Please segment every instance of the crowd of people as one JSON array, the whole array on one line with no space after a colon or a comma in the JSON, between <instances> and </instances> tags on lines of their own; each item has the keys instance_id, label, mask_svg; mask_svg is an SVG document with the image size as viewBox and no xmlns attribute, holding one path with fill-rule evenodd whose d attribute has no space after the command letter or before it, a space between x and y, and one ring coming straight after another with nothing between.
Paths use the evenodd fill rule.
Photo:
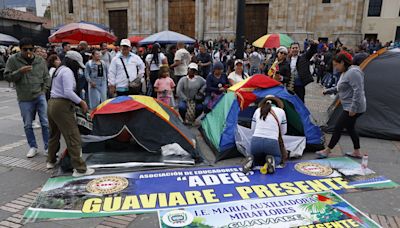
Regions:
<instances>
[{"instance_id":1,"label":"crowd of people","mask_svg":"<svg viewBox=\"0 0 400 228\"><path fill-rule=\"evenodd\" d=\"M361 157L358 135L354 128L356 120L366 110L362 74L358 66L370 53L382 46L379 41L373 42L363 41L356 50L349 50L338 40L327 43L311 40L304 40L302 51L300 43L294 41L288 48L283 46L271 49L257 48L247 44L243 59L236 58L234 42L225 39L204 41L188 46L179 42L168 46L155 43L146 47L133 47L128 39L123 39L113 50L109 50L106 42L91 48L85 40L74 46L66 42L59 47L50 46L48 49L34 45L30 38L22 38L18 47L0 53L0 68L4 68L4 78L15 85L27 140L30 147L26 157L32 157L39 153L32 127L34 119L39 116L48 168L53 168L60 145L60 135L65 138L74 171L73 176L91 175L95 170L87 168L80 156L80 134L74 118L75 107L79 106L84 113L111 97L142 94L151 96L178 110L185 124L193 124L198 117L211 111L217 101L232 86L256 74L263 74L280 82L293 94L305 103L305 87L317 77L317 83L321 83L328 88L323 94L338 93L344 106L344 110L331 141L326 149L318 153L320 158L327 157L340 138L341 130L347 127L354 144L354 151L350 156ZM280 135L286 133L286 118L272 98L261 102L253 118L254 135L252 149L258 160L277 162L284 160L278 152L279 148L278 141ZM330 79L336 74L336 81L327 86L325 82ZM272 161L263 155L272 155ZM250 158L247 163L254 164Z\"/></svg>"}]
</instances>

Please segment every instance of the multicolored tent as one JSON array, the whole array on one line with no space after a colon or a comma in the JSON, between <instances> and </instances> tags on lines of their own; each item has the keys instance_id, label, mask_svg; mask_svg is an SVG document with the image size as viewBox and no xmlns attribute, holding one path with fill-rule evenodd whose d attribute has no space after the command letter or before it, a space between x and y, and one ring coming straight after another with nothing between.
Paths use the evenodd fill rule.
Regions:
<instances>
[{"instance_id":1,"label":"multicolored tent","mask_svg":"<svg viewBox=\"0 0 400 228\"><path fill-rule=\"evenodd\" d=\"M179 114L163 103L151 97L150 96L123 96L108 100L99 105L91 114L93 121L93 130L91 135L98 136L114 136L123 133L123 130L127 131L136 142L148 152L156 153L161 151L161 147L170 144L177 143L194 158L199 159L199 152L196 145L196 137L182 122L179 118Z\"/></svg>"},{"instance_id":2,"label":"multicolored tent","mask_svg":"<svg viewBox=\"0 0 400 228\"><path fill-rule=\"evenodd\" d=\"M324 141L322 133L318 126L313 124L311 114L300 99L296 96L291 94L278 82L264 75L255 75L236 85L229 88L229 92L224 95L207 115L203 120L200 129L206 141L216 154L217 160L238 156L235 141L235 134L238 124L248 126L250 126L252 117L257 107L255 104L268 95L273 95L283 101L285 105L285 110L288 121L288 135L301 136L306 136L307 150L318 150L323 148Z\"/></svg>"}]
</instances>

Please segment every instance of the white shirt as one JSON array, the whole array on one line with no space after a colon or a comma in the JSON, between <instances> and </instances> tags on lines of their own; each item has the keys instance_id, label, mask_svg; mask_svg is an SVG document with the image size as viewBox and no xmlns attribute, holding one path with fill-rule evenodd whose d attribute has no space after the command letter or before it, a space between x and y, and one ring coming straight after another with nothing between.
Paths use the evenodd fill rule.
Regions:
<instances>
[{"instance_id":1,"label":"white shirt","mask_svg":"<svg viewBox=\"0 0 400 228\"><path fill-rule=\"evenodd\" d=\"M279 134L279 126L276 120L272 114L270 112L267 116L265 120L261 119L260 120L261 110L259 107L255 112L253 116L251 128L254 132L252 137L258 137L267 138L271 139L278 140ZM281 133L282 135L286 134L287 130L287 121L285 113L283 109L276 107L272 106L271 111L272 109L275 113L280 123L281 129Z\"/></svg>"},{"instance_id":2,"label":"white shirt","mask_svg":"<svg viewBox=\"0 0 400 228\"><path fill-rule=\"evenodd\" d=\"M228 79L230 79L234 81L234 84L238 83L244 80L242 77L243 76L238 74L234 71L232 72L228 75ZM245 77L246 78L250 76L246 73L244 73Z\"/></svg>"},{"instance_id":3,"label":"white shirt","mask_svg":"<svg viewBox=\"0 0 400 228\"><path fill-rule=\"evenodd\" d=\"M159 61L158 65L157 63L156 65L155 61L152 61L153 57L153 54L149 54L147 55L145 60L146 62L150 67L150 71L156 71L160 69L160 65L162 64L162 61L166 59L166 57L163 53L159 53L158 57Z\"/></svg>"},{"instance_id":4,"label":"white shirt","mask_svg":"<svg viewBox=\"0 0 400 228\"><path fill-rule=\"evenodd\" d=\"M292 72L296 70L296 67L298 56L293 56L292 55L290 64L291 72Z\"/></svg>"},{"instance_id":5,"label":"white shirt","mask_svg":"<svg viewBox=\"0 0 400 228\"><path fill-rule=\"evenodd\" d=\"M108 76L108 81L109 85L113 85L119 88L128 88L129 85L127 77L122 63L120 57L122 57L129 75L129 82L134 81L138 76L143 77L145 70L145 65L141 58L137 54L130 53L128 57L123 56L121 53L118 53L116 57L114 57L110 64Z\"/></svg>"},{"instance_id":6,"label":"white shirt","mask_svg":"<svg viewBox=\"0 0 400 228\"><path fill-rule=\"evenodd\" d=\"M175 54L174 61L179 60L181 63L174 68L174 74L177 76L182 76L187 75L188 71L188 66L191 60L191 56L189 52L184 48L177 50Z\"/></svg>"}]
</instances>

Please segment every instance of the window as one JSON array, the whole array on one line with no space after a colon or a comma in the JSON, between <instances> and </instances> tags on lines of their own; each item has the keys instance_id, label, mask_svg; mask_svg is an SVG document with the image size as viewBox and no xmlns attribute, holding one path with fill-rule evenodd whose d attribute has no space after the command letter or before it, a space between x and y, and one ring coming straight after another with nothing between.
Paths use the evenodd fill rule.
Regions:
<instances>
[{"instance_id":1,"label":"window","mask_svg":"<svg viewBox=\"0 0 400 228\"><path fill-rule=\"evenodd\" d=\"M70 14L74 13L73 6L73 0L68 0L68 9L69 13L72 13Z\"/></svg>"},{"instance_id":2,"label":"window","mask_svg":"<svg viewBox=\"0 0 400 228\"><path fill-rule=\"evenodd\" d=\"M322 0L322 3L331 3L331 0Z\"/></svg>"},{"instance_id":3,"label":"window","mask_svg":"<svg viewBox=\"0 0 400 228\"><path fill-rule=\"evenodd\" d=\"M369 3L368 12L368 16L373 17L379 17L381 16L382 0L370 0Z\"/></svg>"}]
</instances>

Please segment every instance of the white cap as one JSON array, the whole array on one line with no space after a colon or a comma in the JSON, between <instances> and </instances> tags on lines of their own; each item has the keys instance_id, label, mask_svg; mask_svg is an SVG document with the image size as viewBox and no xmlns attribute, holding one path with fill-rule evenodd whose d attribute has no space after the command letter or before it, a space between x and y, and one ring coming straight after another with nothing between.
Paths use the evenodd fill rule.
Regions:
<instances>
[{"instance_id":1,"label":"white cap","mask_svg":"<svg viewBox=\"0 0 400 228\"><path fill-rule=\"evenodd\" d=\"M286 47L282 46L279 46L281 47L277 48L276 53L283 52L287 54L288 54L288 50Z\"/></svg>"},{"instance_id":2,"label":"white cap","mask_svg":"<svg viewBox=\"0 0 400 228\"><path fill-rule=\"evenodd\" d=\"M197 71L198 71L198 65L195 63L191 63L188 65L188 69L193 69Z\"/></svg>"},{"instance_id":3,"label":"white cap","mask_svg":"<svg viewBox=\"0 0 400 228\"><path fill-rule=\"evenodd\" d=\"M234 66L235 64L235 66L240 63L243 65L243 60L239 59L235 60Z\"/></svg>"},{"instance_id":4,"label":"white cap","mask_svg":"<svg viewBox=\"0 0 400 228\"><path fill-rule=\"evenodd\" d=\"M127 46L131 47L131 43L129 39L122 39L120 43L120 46Z\"/></svg>"},{"instance_id":5,"label":"white cap","mask_svg":"<svg viewBox=\"0 0 400 228\"><path fill-rule=\"evenodd\" d=\"M67 51L67 52L65 56L65 57L75 61L78 62L78 63L82 69L85 69L85 66L83 62L83 58L82 58L81 54L76 51Z\"/></svg>"}]
</instances>

